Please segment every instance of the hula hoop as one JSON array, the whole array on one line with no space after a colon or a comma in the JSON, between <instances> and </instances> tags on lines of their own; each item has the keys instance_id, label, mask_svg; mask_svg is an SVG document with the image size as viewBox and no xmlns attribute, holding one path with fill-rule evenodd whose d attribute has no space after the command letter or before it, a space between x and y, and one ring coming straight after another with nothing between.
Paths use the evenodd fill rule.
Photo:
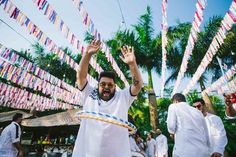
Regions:
<instances>
[{"instance_id":1,"label":"hula hoop","mask_svg":"<svg viewBox=\"0 0 236 157\"><path fill-rule=\"evenodd\" d=\"M131 123L115 116L113 115L108 114L99 112L82 111L77 112L78 118L85 119L92 119L100 121L109 123L123 127L128 129L130 134L135 134L137 130L135 126Z\"/></svg>"}]
</instances>

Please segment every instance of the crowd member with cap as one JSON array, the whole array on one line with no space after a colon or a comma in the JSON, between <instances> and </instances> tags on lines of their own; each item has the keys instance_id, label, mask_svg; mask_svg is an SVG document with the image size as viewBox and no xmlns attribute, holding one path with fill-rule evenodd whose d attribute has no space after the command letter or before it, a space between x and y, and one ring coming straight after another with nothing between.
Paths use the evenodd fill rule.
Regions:
<instances>
[{"instance_id":1,"label":"crowd member with cap","mask_svg":"<svg viewBox=\"0 0 236 157\"><path fill-rule=\"evenodd\" d=\"M159 129L157 129L156 132L157 136L155 140L156 140L156 148L155 157L168 157L168 148L167 139L165 135L163 135L161 130Z\"/></svg>"},{"instance_id":2,"label":"crowd member with cap","mask_svg":"<svg viewBox=\"0 0 236 157\"><path fill-rule=\"evenodd\" d=\"M0 138L0 157L24 157L24 152L23 147L22 147L20 142L21 140L21 129L20 125L22 121L23 115L24 114L18 113L17 113L13 116L12 123L5 127L2 132Z\"/></svg>"},{"instance_id":3,"label":"crowd member with cap","mask_svg":"<svg viewBox=\"0 0 236 157\"><path fill-rule=\"evenodd\" d=\"M120 49L123 55L121 58L129 67L132 78L132 84L128 87L122 90L116 91L115 78L115 73L110 71L105 71L100 73L97 87L92 87L89 83L87 79L88 69L90 60L93 55L98 52L101 46L101 42L97 40L93 40L88 46L80 61L79 66L77 73L77 85L81 92L81 103L83 106L83 110L90 112L95 112L108 114L122 119L127 122L128 118L128 110L134 100L140 91L143 85L142 79L136 61L134 53L134 48L129 46L125 46ZM130 157L131 153L129 141L129 134L128 129L120 126L92 119L82 119L81 122L80 127L73 151L73 157Z\"/></svg>"},{"instance_id":4,"label":"crowd member with cap","mask_svg":"<svg viewBox=\"0 0 236 157\"><path fill-rule=\"evenodd\" d=\"M224 154L225 147L227 143L227 141L226 132L222 121L220 117L213 114L207 112L207 109L205 103L203 99L197 99L193 101L193 107L197 107L196 108L201 111L205 118L208 129L209 137L210 141L210 145L211 157L222 157Z\"/></svg>"},{"instance_id":5,"label":"crowd member with cap","mask_svg":"<svg viewBox=\"0 0 236 157\"><path fill-rule=\"evenodd\" d=\"M186 101L185 96L179 93L176 93L172 98L172 104L168 107L167 126L168 130L171 135L174 136L174 141L175 143L173 151L173 157L208 157L210 156L209 147L209 141L208 132L206 124L204 117L200 111L193 107L189 105Z\"/></svg>"}]
</instances>

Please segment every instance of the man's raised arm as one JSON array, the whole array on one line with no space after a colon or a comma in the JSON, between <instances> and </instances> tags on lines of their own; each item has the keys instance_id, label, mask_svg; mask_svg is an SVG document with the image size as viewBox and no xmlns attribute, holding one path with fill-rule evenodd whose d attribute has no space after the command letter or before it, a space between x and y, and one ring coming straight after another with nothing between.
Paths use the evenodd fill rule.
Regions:
<instances>
[{"instance_id":1,"label":"man's raised arm","mask_svg":"<svg viewBox=\"0 0 236 157\"><path fill-rule=\"evenodd\" d=\"M143 81L139 70L137 65L135 56L134 52L134 48L129 46L123 46L121 49L123 55L124 56L120 58L122 59L124 63L128 64L131 72L132 77L131 94L134 95L138 95L138 94L140 91L143 85Z\"/></svg>"},{"instance_id":2,"label":"man's raised arm","mask_svg":"<svg viewBox=\"0 0 236 157\"><path fill-rule=\"evenodd\" d=\"M87 82L87 76L88 72L89 62L93 54L97 53L100 48L101 44L101 42L97 40L93 40L87 47L87 48L79 64L79 67L77 73L77 79L76 83L79 89L82 90Z\"/></svg>"}]
</instances>

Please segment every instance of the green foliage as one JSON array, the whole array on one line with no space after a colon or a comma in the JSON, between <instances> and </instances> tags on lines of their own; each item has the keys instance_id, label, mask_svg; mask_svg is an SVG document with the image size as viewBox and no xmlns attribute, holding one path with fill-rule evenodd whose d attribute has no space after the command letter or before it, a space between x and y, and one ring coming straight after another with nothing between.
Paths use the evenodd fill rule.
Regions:
<instances>
[{"instance_id":1,"label":"green foliage","mask_svg":"<svg viewBox=\"0 0 236 157\"><path fill-rule=\"evenodd\" d=\"M168 53L167 58L167 66L171 73L170 77L166 79L166 84L176 79L178 75L182 61L183 55L186 47L191 26L189 23L180 23L176 26L171 26L168 30L167 36L168 38L168 44L167 49ZM208 20L203 29L198 35L198 39L195 45L188 63L188 67L186 73L185 71L185 76L192 77L197 70L198 66L201 62L207 51L215 35L219 28L221 23L222 17L214 16ZM220 48L216 54L222 59L224 63L230 67L236 62L236 54L232 53L236 51L235 43L236 39L236 25L228 33L227 37L224 41L224 44ZM209 65L206 70L203 74L200 80L204 83L206 80L208 72L214 73L212 80L214 81L219 78L222 74L217 60L214 57L212 61Z\"/></svg>"},{"instance_id":2,"label":"green foliage","mask_svg":"<svg viewBox=\"0 0 236 157\"><path fill-rule=\"evenodd\" d=\"M167 114L168 108L171 103L171 100L168 98L161 98L157 99L157 107L158 111L159 125L160 125L159 127L165 135L168 135L166 120L167 118Z\"/></svg>"},{"instance_id":3,"label":"green foliage","mask_svg":"<svg viewBox=\"0 0 236 157\"><path fill-rule=\"evenodd\" d=\"M148 71L149 78L150 78L149 82L149 86L153 88L152 82L151 71L151 70L155 70L156 72L160 74L161 60L161 49L160 44L158 48L157 43L157 42L160 37L156 38L154 36L154 32L152 19L152 15L150 7L147 7L147 9L145 13L138 19L138 23L137 24L133 26L133 30L126 30L122 31L120 30L116 32L115 37L107 42L108 45L112 48L111 52L121 68L122 71L124 72L125 76L130 76L127 72L128 67L122 63L122 62L119 58L120 51L120 47L124 45L129 45L134 47L136 59L138 66L143 68L144 70Z\"/></svg>"},{"instance_id":4,"label":"green foliage","mask_svg":"<svg viewBox=\"0 0 236 157\"><path fill-rule=\"evenodd\" d=\"M170 137L167 129L167 125L166 120L167 120L168 108L171 103L172 103L170 98L160 98L158 99L157 100L157 105L158 113L159 123L159 127L164 135L167 137L168 141L168 150L169 156L171 156L174 144L174 142Z\"/></svg>"},{"instance_id":5,"label":"green foliage","mask_svg":"<svg viewBox=\"0 0 236 157\"><path fill-rule=\"evenodd\" d=\"M144 95L144 91L140 91L142 92L139 94L137 99L135 99L134 103L133 103L128 112L130 117L129 120L137 127L138 131L139 134L143 137L144 137L144 133L145 131L149 131L151 128L150 124L149 107L147 103L147 100Z\"/></svg>"},{"instance_id":6,"label":"green foliage","mask_svg":"<svg viewBox=\"0 0 236 157\"><path fill-rule=\"evenodd\" d=\"M236 152L236 140L235 142L236 136L236 131L235 133L236 127L236 120L230 120L226 118L225 113L225 108L224 104L223 99L217 96L213 95L209 97L211 98L210 99L216 112L216 115L220 117L222 119L224 126L226 130L228 141L228 145L227 143L226 149L230 155L231 156L232 156L236 155L236 154L232 154ZM200 94L195 90L191 92L187 95L187 100L191 105L193 101L194 100L198 98L201 98Z\"/></svg>"},{"instance_id":7,"label":"green foliage","mask_svg":"<svg viewBox=\"0 0 236 157\"><path fill-rule=\"evenodd\" d=\"M199 92L196 91L198 90L192 90L194 91L190 91L187 95L186 98L188 103L191 104L192 104L195 99L200 98Z\"/></svg>"}]
</instances>

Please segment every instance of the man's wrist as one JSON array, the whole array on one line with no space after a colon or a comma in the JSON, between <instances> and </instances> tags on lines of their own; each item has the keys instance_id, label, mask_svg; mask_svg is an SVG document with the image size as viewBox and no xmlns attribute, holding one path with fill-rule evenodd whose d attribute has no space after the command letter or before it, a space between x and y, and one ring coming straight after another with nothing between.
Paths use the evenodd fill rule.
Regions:
<instances>
[{"instance_id":1,"label":"man's wrist","mask_svg":"<svg viewBox=\"0 0 236 157\"><path fill-rule=\"evenodd\" d=\"M89 51L85 51L84 56L89 57L90 57L94 54L87 52Z\"/></svg>"},{"instance_id":2,"label":"man's wrist","mask_svg":"<svg viewBox=\"0 0 236 157\"><path fill-rule=\"evenodd\" d=\"M134 62L129 63L129 67L132 68L138 65L137 64L134 60Z\"/></svg>"}]
</instances>

